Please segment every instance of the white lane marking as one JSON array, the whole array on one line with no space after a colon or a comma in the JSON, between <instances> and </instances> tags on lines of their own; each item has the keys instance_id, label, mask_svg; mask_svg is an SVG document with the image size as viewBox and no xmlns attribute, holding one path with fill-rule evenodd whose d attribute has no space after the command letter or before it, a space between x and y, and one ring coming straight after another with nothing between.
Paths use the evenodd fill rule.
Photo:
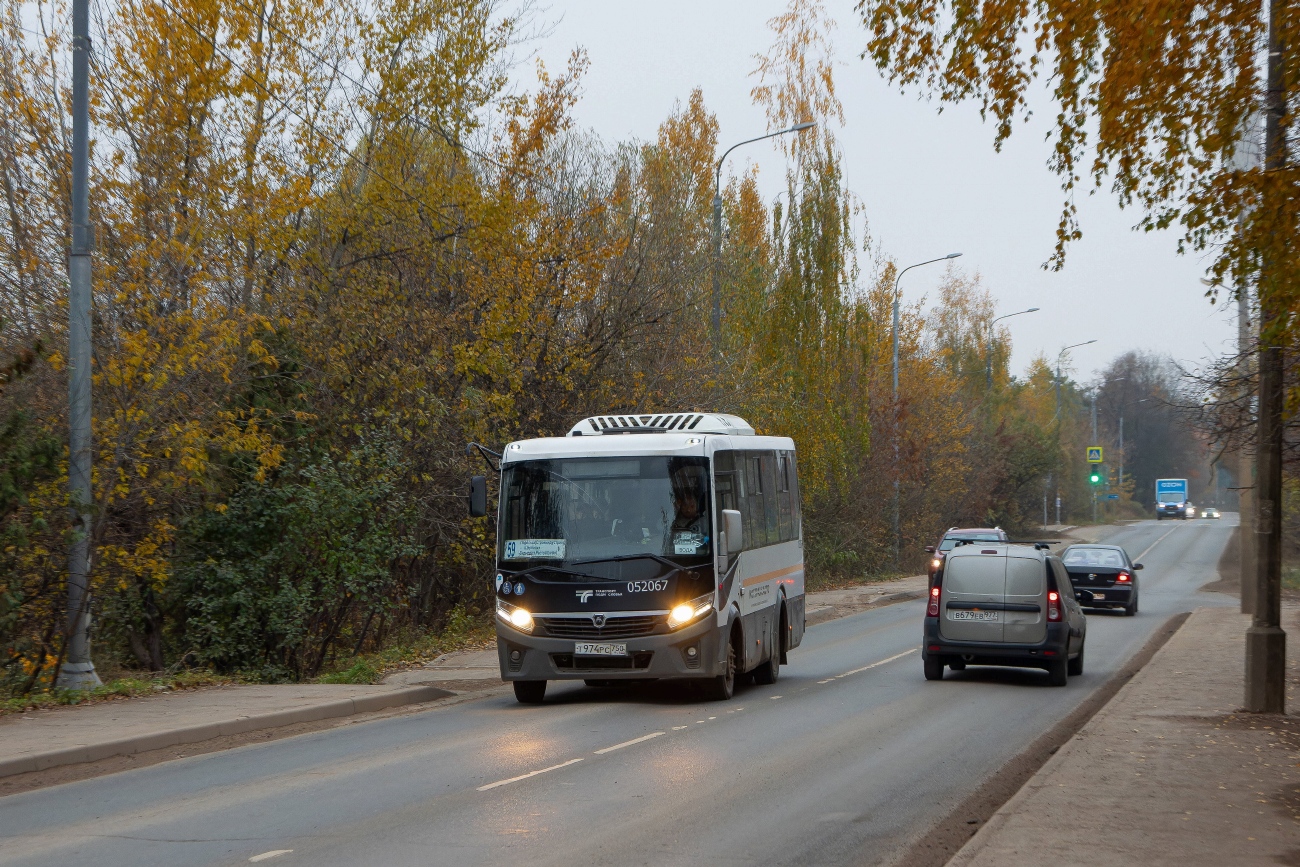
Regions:
<instances>
[{"instance_id":1,"label":"white lane marking","mask_svg":"<svg viewBox=\"0 0 1300 867\"><path fill-rule=\"evenodd\" d=\"M674 731L679 731L688 728L688 725L680 725L682 726L676 726L672 727L673 732Z\"/></svg>"},{"instance_id":2,"label":"white lane marking","mask_svg":"<svg viewBox=\"0 0 1300 867\"><path fill-rule=\"evenodd\" d=\"M665 734L663 731L658 731L621 743L595 751L594 754L601 755L630 746L641 743Z\"/></svg>"},{"instance_id":3,"label":"white lane marking","mask_svg":"<svg viewBox=\"0 0 1300 867\"><path fill-rule=\"evenodd\" d=\"M771 696L770 699L773 700L781 699L784 696L778 695L774 696Z\"/></svg>"},{"instance_id":4,"label":"white lane marking","mask_svg":"<svg viewBox=\"0 0 1300 867\"><path fill-rule=\"evenodd\" d=\"M284 854L289 854L293 852L290 848L283 850L273 850L248 858L249 862L255 863L271 859Z\"/></svg>"},{"instance_id":5,"label":"white lane marking","mask_svg":"<svg viewBox=\"0 0 1300 867\"><path fill-rule=\"evenodd\" d=\"M821 684L825 684L831 682L831 681L836 678L832 678L834 677L823 680L816 682L820 685Z\"/></svg>"},{"instance_id":6,"label":"white lane marking","mask_svg":"<svg viewBox=\"0 0 1300 867\"><path fill-rule=\"evenodd\" d=\"M901 658L915 652L918 648L913 648L890 657L862 667L857 669L851 670L835 677L842 678L869 670L883 665Z\"/></svg>"},{"instance_id":7,"label":"white lane marking","mask_svg":"<svg viewBox=\"0 0 1300 867\"><path fill-rule=\"evenodd\" d=\"M1162 541L1175 531L1180 528L1181 525L1176 525L1159 538L1140 554L1137 557L1133 558L1135 562L1139 561L1149 553Z\"/></svg>"},{"instance_id":8,"label":"white lane marking","mask_svg":"<svg viewBox=\"0 0 1300 867\"><path fill-rule=\"evenodd\" d=\"M537 770L511 778L478 787L477 791L483 792L491 789L527 779L540 774L555 770L583 761L583 758L575 758L560 764Z\"/></svg>"}]
</instances>

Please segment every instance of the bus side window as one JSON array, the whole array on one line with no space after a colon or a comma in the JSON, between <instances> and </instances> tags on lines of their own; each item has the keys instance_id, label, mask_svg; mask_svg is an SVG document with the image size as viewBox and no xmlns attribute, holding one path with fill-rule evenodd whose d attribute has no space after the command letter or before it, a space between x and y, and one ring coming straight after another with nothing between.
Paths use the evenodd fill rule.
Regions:
<instances>
[{"instance_id":1,"label":"bus side window","mask_svg":"<svg viewBox=\"0 0 1300 867\"><path fill-rule=\"evenodd\" d=\"M746 549L762 547L768 544L765 510L765 501L767 492L761 469L760 452L754 451L745 451L744 457L746 492L743 509L746 532Z\"/></svg>"},{"instance_id":2,"label":"bus side window","mask_svg":"<svg viewBox=\"0 0 1300 867\"><path fill-rule=\"evenodd\" d=\"M776 469L775 452L765 452L761 454L760 463L765 494L764 501L764 519L767 543L772 544L782 541L780 514L780 504L779 481Z\"/></svg>"},{"instance_id":3,"label":"bus side window","mask_svg":"<svg viewBox=\"0 0 1300 867\"><path fill-rule=\"evenodd\" d=\"M738 510L736 484L736 475L734 471L734 453L730 451L718 451L714 456L716 507L719 523L721 523L721 512L725 509Z\"/></svg>"},{"instance_id":4,"label":"bus side window","mask_svg":"<svg viewBox=\"0 0 1300 867\"><path fill-rule=\"evenodd\" d=\"M797 539L801 538L801 505L798 480L796 452L790 450L787 454L787 462L791 491L793 538Z\"/></svg>"},{"instance_id":5,"label":"bus side window","mask_svg":"<svg viewBox=\"0 0 1300 867\"><path fill-rule=\"evenodd\" d=\"M780 540L783 542L796 540L797 536L793 507L793 495L790 484L792 472L790 453L782 451L777 451L777 467L780 513Z\"/></svg>"}]
</instances>

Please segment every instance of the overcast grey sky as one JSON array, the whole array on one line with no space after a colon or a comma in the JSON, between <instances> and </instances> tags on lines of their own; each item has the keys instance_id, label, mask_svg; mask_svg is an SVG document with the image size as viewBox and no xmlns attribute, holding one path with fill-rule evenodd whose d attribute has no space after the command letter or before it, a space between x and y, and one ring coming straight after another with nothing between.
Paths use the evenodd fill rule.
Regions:
<instances>
[{"instance_id":1,"label":"overcast grey sky","mask_svg":"<svg viewBox=\"0 0 1300 867\"><path fill-rule=\"evenodd\" d=\"M992 148L993 127L981 122L975 105L950 106L939 115L936 105L890 88L870 64L857 58L865 39L850 2L829 0L826 7L836 19L837 89L844 106L845 126L835 132L844 154L846 184L864 202L874 242L902 265L961 251L960 267L981 273L1002 314L1036 306L1042 311L1006 320L1015 343L1011 369L1019 374L1039 351L1053 359L1063 346L1096 338L1098 343L1072 351L1075 378L1085 380L1115 356L1130 349L1156 350L1191 366L1225 350L1235 336L1232 314L1203 298L1203 262L1194 255L1177 256L1175 234L1133 232L1139 211L1121 211L1107 189L1078 200L1084 239L1071 246L1065 268L1056 274L1040 268L1052 251L1062 198L1057 177L1047 169L1047 123L1020 124L1000 154ZM608 141L652 138L663 119L698 86L719 121L722 148L765 131L765 115L750 102L754 56L772 43L766 21L786 8L784 0L656 0L646 3L599 0L550 0L545 16L556 23L549 35L533 47L551 70L560 71L573 47L585 47L591 62L575 118ZM778 150L762 143L735 150L729 162L734 173L753 161L769 200L784 188L784 162ZM905 300L933 297L943 265L914 269L902 279ZM1043 98L1034 107L1044 120L1055 116L1052 104Z\"/></svg>"}]
</instances>

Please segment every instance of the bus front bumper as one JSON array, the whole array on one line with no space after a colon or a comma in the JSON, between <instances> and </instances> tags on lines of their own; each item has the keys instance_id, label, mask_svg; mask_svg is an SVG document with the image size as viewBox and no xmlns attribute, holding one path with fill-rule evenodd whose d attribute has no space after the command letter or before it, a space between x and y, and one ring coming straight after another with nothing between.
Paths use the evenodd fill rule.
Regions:
<instances>
[{"instance_id":1,"label":"bus front bumper","mask_svg":"<svg viewBox=\"0 0 1300 867\"><path fill-rule=\"evenodd\" d=\"M718 676L725 666L725 630L718 627L716 615L708 615L698 622L671 633L623 639L590 639L627 645L627 656L575 656L575 639L555 638L524 633L496 620L498 655L502 679L507 681L692 679Z\"/></svg>"}]
</instances>

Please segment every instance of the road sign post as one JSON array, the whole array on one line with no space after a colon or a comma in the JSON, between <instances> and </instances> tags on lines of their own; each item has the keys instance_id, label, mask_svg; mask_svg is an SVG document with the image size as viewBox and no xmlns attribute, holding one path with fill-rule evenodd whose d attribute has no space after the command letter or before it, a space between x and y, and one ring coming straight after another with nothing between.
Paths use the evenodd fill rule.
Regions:
<instances>
[{"instance_id":1,"label":"road sign post","mask_svg":"<svg viewBox=\"0 0 1300 867\"><path fill-rule=\"evenodd\" d=\"M1103 462L1103 448L1099 446L1089 446L1087 449L1087 463L1098 464Z\"/></svg>"}]
</instances>

